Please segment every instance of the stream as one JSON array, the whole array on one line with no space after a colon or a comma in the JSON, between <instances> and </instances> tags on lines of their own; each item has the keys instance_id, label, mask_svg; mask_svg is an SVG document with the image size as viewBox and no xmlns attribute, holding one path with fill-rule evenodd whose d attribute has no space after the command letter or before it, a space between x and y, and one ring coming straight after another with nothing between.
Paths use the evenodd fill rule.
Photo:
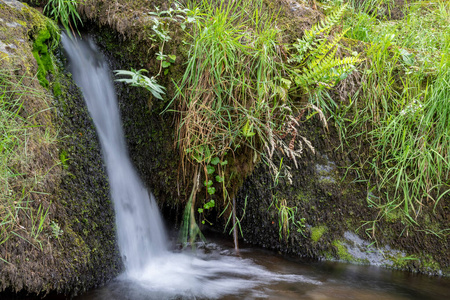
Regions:
<instances>
[{"instance_id":1,"label":"stream","mask_svg":"<svg viewBox=\"0 0 450 300\"><path fill-rule=\"evenodd\" d=\"M118 243L125 269L124 273L104 287L94 290L75 298L79 300L110 300L128 299L133 300L156 299L375 299L446 299L450 294L450 280L446 278L437 278L387 270L378 267L360 266L328 262L293 260L259 249L244 246L237 256L228 240L213 239L210 243L197 245L197 251L177 250L176 244L170 241L154 198L142 183L132 165L126 148L117 101L111 78L112 76L107 64L91 39L73 40L64 35L62 41L70 63L69 67L77 84L81 88L89 111L94 121L101 144L111 188L111 194L115 207Z\"/></svg>"},{"instance_id":2,"label":"stream","mask_svg":"<svg viewBox=\"0 0 450 300\"><path fill-rule=\"evenodd\" d=\"M136 282L119 277L104 287L89 292L73 300L145 300L168 299L214 299L235 300L240 299L321 300L344 299L367 300L404 300L408 299L417 300L444 300L449 298L450 292L450 280L446 278L433 277L424 275L392 270L374 266L355 265L337 262L320 262L313 260L297 259L281 256L271 251L249 247L245 247L240 250L240 257L234 256L233 243L231 239L226 241L213 239L214 243L207 244L204 249L197 249L195 256L199 259L206 260L228 260L238 269L245 270L250 263L253 267L245 274L240 275L224 272L218 275L217 279L225 279L238 275L242 280L240 288L225 294L213 294L215 287L206 282L200 291L211 290L208 295L203 295L197 290L190 293L186 290L183 292L177 291L176 278L168 276L160 279L168 280L167 286L172 286L172 292L167 291L163 292L158 287ZM263 279L260 273L250 273L262 271L269 277ZM283 281L277 276L285 275ZM292 280L286 280L288 276L292 276Z\"/></svg>"}]
</instances>

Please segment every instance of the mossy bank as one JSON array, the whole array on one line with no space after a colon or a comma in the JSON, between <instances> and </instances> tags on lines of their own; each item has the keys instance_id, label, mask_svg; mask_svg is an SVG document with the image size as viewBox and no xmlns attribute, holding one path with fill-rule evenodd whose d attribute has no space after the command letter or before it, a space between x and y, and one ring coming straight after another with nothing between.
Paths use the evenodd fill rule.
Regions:
<instances>
[{"instance_id":1,"label":"mossy bank","mask_svg":"<svg viewBox=\"0 0 450 300\"><path fill-rule=\"evenodd\" d=\"M0 51L2 99L19 104L14 120L26 134L14 136L19 141L13 145L2 141L2 157L9 155L4 171L14 175L7 177L5 192L2 188L0 210L6 222L1 223L0 264L0 298L5 299L19 295L43 295L49 293L72 295L77 294L104 283L118 274L122 267L115 239L114 214L110 198L108 184L94 127L83 102L80 92L64 69L61 51L58 45L59 30L57 25L36 10L17 1L2 1L0 3ZM11 160L11 153L16 153L15 159Z\"/></svg>"}]
</instances>

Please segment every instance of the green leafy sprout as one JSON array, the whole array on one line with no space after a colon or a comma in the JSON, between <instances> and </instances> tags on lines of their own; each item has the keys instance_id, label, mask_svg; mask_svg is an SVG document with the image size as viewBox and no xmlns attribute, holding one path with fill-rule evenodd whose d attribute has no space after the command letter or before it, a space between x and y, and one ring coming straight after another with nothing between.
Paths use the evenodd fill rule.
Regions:
<instances>
[{"instance_id":1,"label":"green leafy sprout","mask_svg":"<svg viewBox=\"0 0 450 300\"><path fill-rule=\"evenodd\" d=\"M126 83L136 87L142 87L150 91L153 96L158 99L163 100L162 94L163 96L165 93L165 88L157 83L156 79L153 77L148 77L142 74L148 72L147 70L143 69L136 71L135 69L131 69L131 71L123 70L116 70L114 71L117 76L128 76L131 78L126 78L116 79L116 81Z\"/></svg>"}]
</instances>

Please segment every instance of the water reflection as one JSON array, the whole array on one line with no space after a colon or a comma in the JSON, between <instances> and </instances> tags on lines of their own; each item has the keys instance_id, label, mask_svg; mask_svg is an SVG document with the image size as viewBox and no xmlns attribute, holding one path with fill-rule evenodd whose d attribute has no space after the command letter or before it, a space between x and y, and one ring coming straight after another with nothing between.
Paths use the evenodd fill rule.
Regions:
<instances>
[{"instance_id":1,"label":"water reflection","mask_svg":"<svg viewBox=\"0 0 450 300\"><path fill-rule=\"evenodd\" d=\"M185 271L182 259L177 262L177 253L167 259L168 268L161 265L155 266L147 278L138 278L132 279L118 278L107 286L78 297L76 300L117 300L121 299L140 300L167 299L222 299L226 300L243 299L294 299L317 300L340 299L387 300L422 299L438 300L447 299L450 294L450 279L389 270L378 267L353 265L334 262L319 262L307 260L290 259L264 250L251 248L241 249L239 258L233 254L232 245L207 244L206 248L198 250L196 255L191 255L191 265ZM174 273L174 265L179 266L179 271ZM173 273L164 273L168 269Z\"/></svg>"}]
</instances>

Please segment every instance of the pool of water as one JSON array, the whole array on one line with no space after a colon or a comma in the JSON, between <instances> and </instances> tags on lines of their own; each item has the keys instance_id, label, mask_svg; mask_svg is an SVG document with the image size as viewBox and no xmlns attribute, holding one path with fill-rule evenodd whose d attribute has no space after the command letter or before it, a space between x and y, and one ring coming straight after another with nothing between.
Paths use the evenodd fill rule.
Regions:
<instances>
[{"instance_id":1,"label":"pool of water","mask_svg":"<svg viewBox=\"0 0 450 300\"><path fill-rule=\"evenodd\" d=\"M117 300L190 299L306 299L310 300L341 299L390 299L394 300L407 299L450 299L450 279L398 271L372 266L355 265L336 262L322 262L290 258L265 250L249 247L241 248L238 255L234 252L231 241L214 240L214 242L198 246L195 252L186 249L182 254L177 251L151 266L149 270L138 276L120 276L106 286L92 291L75 298L77 300Z\"/></svg>"}]
</instances>

